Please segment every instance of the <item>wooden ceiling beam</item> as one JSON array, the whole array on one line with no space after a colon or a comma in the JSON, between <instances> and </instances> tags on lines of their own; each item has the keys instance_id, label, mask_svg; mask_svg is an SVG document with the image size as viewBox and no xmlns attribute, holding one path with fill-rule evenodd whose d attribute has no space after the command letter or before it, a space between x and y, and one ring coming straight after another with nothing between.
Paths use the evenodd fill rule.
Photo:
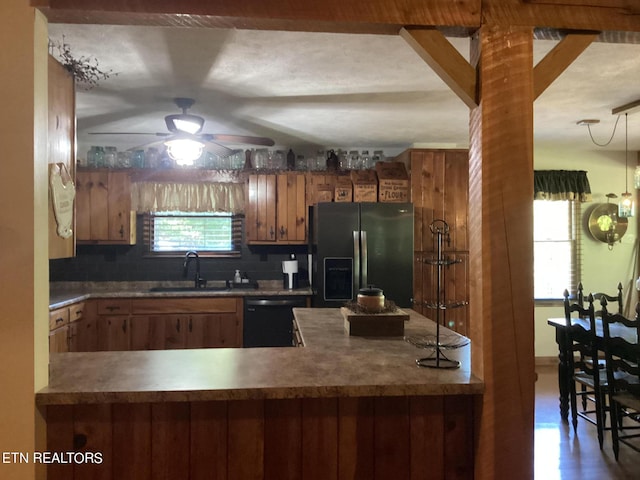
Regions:
<instances>
[{"instance_id":1,"label":"wooden ceiling beam","mask_svg":"<svg viewBox=\"0 0 640 480\"><path fill-rule=\"evenodd\" d=\"M533 72L534 78L534 99L538 98L569 65L598 37L598 33L591 32L589 33L572 33L565 36L535 67Z\"/></svg>"},{"instance_id":2,"label":"wooden ceiling beam","mask_svg":"<svg viewBox=\"0 0 640 480\"><path fill-rule=\"evenodd\" d=\"M483 24L491 24L519 26L532 26L540 28L551 28L569 30L583 30L640 32L640 16L638 12L640 5L636 0L482 0L482 10Z\"/></svg>"},{"instance_id":3,"label":"wooden ceiling beam","mask_svg":"<svg viewBox=\"0 0 640 480\"><path fill-rule=\"evenodd\" d=\"M470 109L478 106L476 98L476 70L453 46L442 33L434 29L414 29L402 28L399 32L401 36L435 72L458 96Z\"/></svg>"},{"instance_id":4,"label":"wooden ceiling beam","mask_svg":"<svg viewBox=\"0 0 640 480\"><path fill-rule=\"evenodd\" d=\"M127 21L127 15L158 15L161 21L173 16L177 22L182 16L219 17L235 20L235 28L244 28L245 22L271 20L296 21L303 25L314 22L365 24L372 26L376 24L398 25L453 26L478 28L481 22L481 0L377 0L278 0L211 1L207 0L31 0L31 5L40 8L50 21L65 22L65 16L70 15L84 23L106 23L110 17L118 23ZM90 21L83 20L76 15L81 11Z\"/></svg>"}]
</instances>

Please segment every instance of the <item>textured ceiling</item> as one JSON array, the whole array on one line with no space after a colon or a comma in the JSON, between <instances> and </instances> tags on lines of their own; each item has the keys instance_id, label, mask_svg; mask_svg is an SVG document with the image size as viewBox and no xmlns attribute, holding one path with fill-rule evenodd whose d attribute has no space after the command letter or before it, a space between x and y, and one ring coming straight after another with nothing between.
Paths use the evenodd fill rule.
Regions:
<instances>
[{"instance_id":1,"label":"textured ceiling","mask_svg":"<svg viewBox=\"0 0 640 480\"><path fill-rule=\"evenodd\" d=\"M165 132L164 115L180 112L171 100L175 97L192 97L197 101L190 112L206 118L204 132L266 136L273 138L277 146L312 150L318 147L347 148L381 148L393 154L411 146L468 147L468 109L399 36L383 35L285 32L227 29L49 24L50 38L58 42L64 39L75 56L83 55L98 59L101 68L116 73L93 90L77 90L78 143L81 156L88 145L114 145L122 149L158 140L152 135L89 135L88 132ZM535 103L535 140L537 145L560 145L583 149L594 148L586 128L575 125L582 118L599 118L602 122L592 129L597 141L607 141L615 124L612 108L640 99L640 44L593 43ZM640 114L629 115L629 144L631 150L640 150ZM554 40L535 40L533 61L538 62L558 41ZM624 150L624 130L620 127L608 149ZM467 58L470 41L465 38L448 39Z\"/></svg>"}]
</instances>

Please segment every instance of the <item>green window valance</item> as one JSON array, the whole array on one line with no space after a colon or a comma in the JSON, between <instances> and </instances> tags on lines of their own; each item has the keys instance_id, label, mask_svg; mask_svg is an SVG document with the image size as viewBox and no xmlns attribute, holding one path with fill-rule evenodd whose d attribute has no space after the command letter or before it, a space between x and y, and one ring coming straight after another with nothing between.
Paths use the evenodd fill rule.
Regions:
<instances>
[{"instance_id":1,"label":"green window valance","mask_svg":"<svg viewBox=\"0 0 640 480\"><path fill-rule=\"evenodd\" d=\"M577 200L581 202L586 202L591 201L591 191L586 171L554 170L534 170L534 200Z\"/></svg>"}]
</instances>

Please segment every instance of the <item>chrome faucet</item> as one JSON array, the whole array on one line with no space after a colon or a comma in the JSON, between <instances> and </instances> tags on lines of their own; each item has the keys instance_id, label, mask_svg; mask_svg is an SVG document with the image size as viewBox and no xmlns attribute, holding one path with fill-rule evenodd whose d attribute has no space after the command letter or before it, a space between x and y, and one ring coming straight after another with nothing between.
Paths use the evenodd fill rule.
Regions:
<instances>
[{"instance_id":1,"label":"chrome faucet","mask_svg":"<svg viewBox=\"0 0 640 480\"><path fill-rule=\"evenodd\" d=\"M196 265L196 270L194 280L194 288L202 288L206 287L206 280L200 277L200 259L198 253L195 251L186 251L185 258L183 266L183 277L187 279L189 264L191 260L195 259Z\"/></svg>"}]
</instances>

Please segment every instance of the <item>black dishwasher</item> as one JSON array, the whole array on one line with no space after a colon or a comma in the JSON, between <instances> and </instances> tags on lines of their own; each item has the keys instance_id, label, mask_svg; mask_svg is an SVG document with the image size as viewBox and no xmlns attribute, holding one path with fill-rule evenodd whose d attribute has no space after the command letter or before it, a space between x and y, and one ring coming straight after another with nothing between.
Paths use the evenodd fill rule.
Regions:
<instances>
[{"instance_id":1,"label":"black dishwasher","mask_svg":"<svg viewBox=\"0 0 640 480\"><path fill-rule=\"evenodd\" d=\"M254 297L248 296L244 298L243 347L289 347L295 345L293 333L293 316L292 307L306 307L306 296L284 296Z\"/></svg>"}]
</instances>

